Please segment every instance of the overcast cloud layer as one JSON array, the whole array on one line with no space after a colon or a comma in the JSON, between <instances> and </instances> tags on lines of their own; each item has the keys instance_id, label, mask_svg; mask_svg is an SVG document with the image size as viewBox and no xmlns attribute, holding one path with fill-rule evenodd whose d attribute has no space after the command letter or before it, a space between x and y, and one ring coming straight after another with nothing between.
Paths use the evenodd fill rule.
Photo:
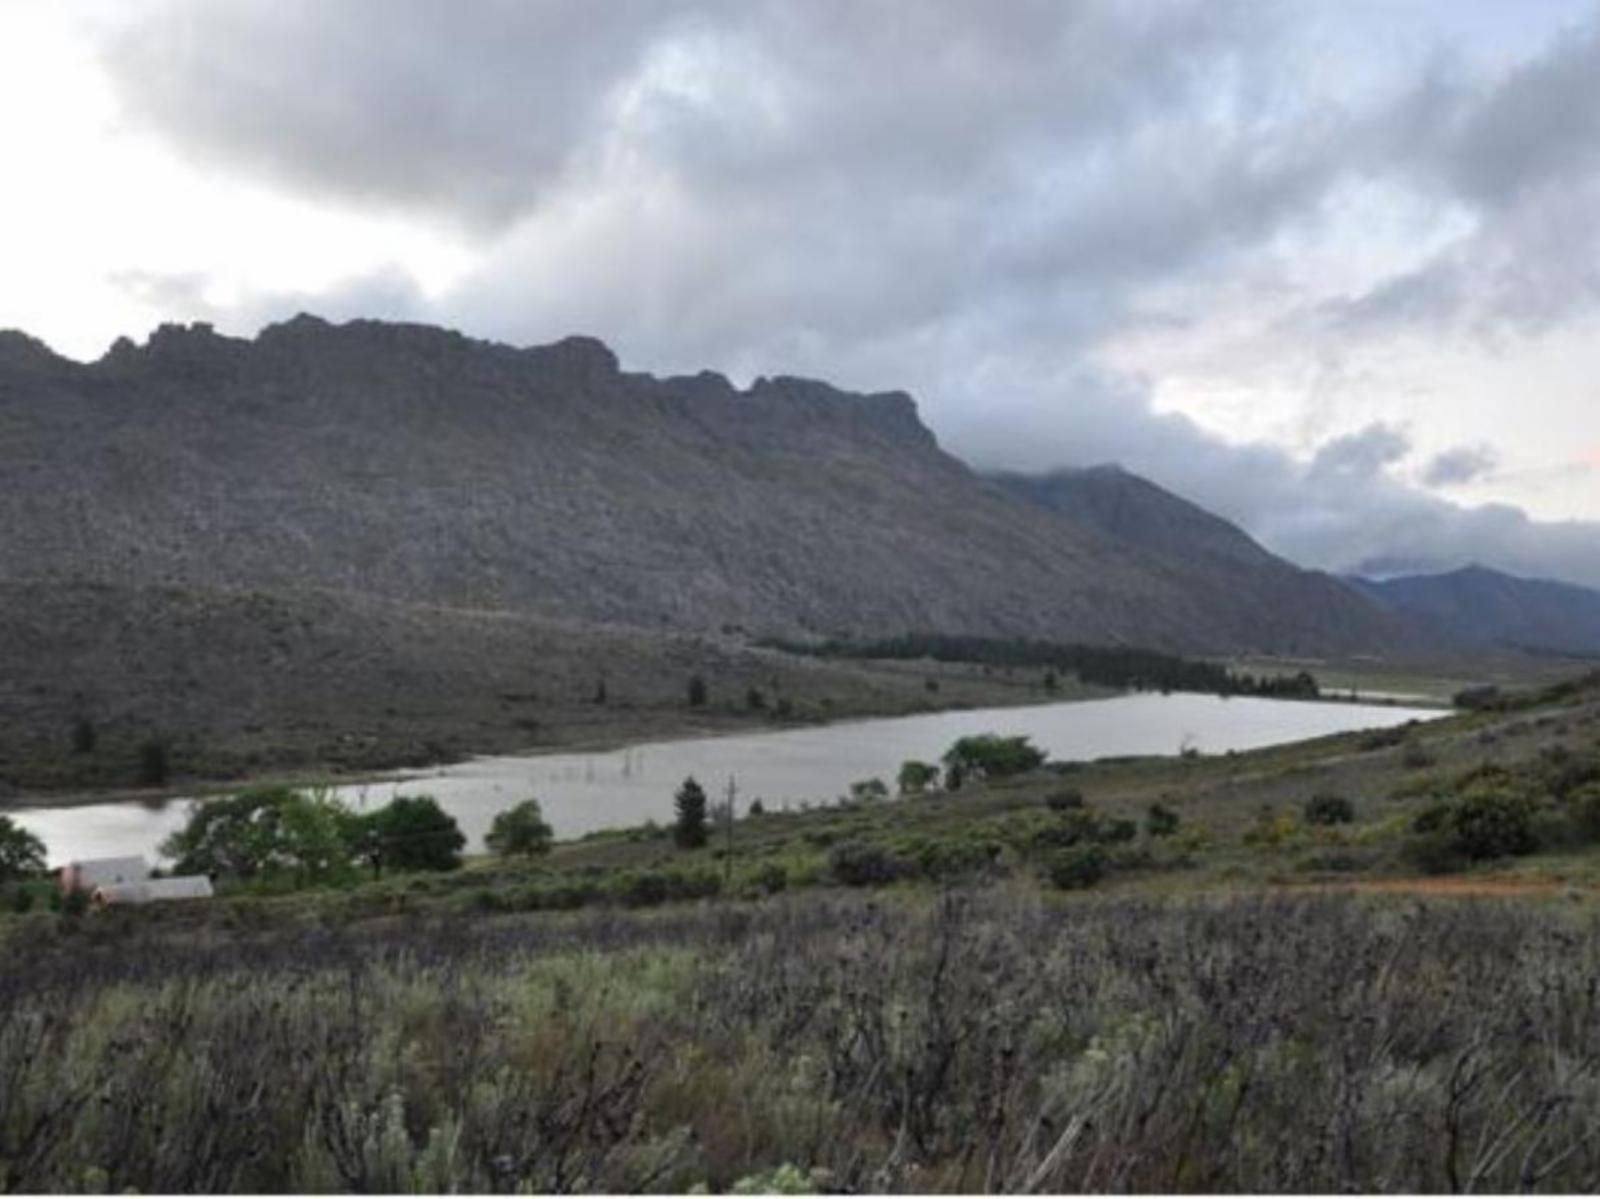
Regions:
<instances>
[{"instance_id":1,"label":"overcast cloud layer","mask_svg":"<svg viewBox=\"0 0 1600 1199\"><path fill-rule=\"evenodd\" d=\"M261 192L368 218L395 232L358 270L303 285L133 263L110 282L152 313L245 331L298 310L428 320L519 343L592 332L639 369L813 374L850 387L911 389L946 446L981 466L1039 469L1114 460L1239 521L1273 549L1312 566L1379 571L1450 568L1470 561L1600 585L1600 415L1592 349L1600 318L1600 9L1589 3L1330 3L794 0L439 3L435 0L218 0L115 8L89 23L118 129Z\"/></svg>"}]
</instances>

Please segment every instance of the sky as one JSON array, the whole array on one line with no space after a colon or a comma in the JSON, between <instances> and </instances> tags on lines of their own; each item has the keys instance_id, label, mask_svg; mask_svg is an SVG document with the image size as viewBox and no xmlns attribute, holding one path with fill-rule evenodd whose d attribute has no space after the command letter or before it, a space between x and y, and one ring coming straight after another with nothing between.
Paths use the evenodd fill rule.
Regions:
<instances>
[{"instance_id":1,"label":"sky","mask_svg":"<svg viewBox=\"0 0 1600 1199\"><path fill-rule=\"evenodd\" d=\"M0 0L0 328L20 328L79 360L166 321L204 320L240 336L297 313L423 321L522 345L584 332L607 341L631 370L813 375L856 390L909 390L944 446L979 467L1036 470L1117 462L1238 522L1272 549L1308 566L1384 574L1470 564L1600 584L1600 0L452 0Z\"/></svg>"}]
</instances>

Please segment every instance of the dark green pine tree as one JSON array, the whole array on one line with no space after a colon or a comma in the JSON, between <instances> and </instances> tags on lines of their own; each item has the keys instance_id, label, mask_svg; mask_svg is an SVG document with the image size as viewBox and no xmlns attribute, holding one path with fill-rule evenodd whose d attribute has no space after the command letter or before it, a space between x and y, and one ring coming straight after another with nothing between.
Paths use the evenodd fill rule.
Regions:
<instances>
[{"instance_id":1,"label":"dark green pine tree","mask_svg":"<svg viewBox=\"0 0 1600 1199\"><path fill-rule=\"evenodd\" d=\"M704 847L708 838L707 799L704 791L692 776L686 779L675 795L676 818L673 833L675 842L679 847L689 849Z\"/></svg>"}]
</instances>

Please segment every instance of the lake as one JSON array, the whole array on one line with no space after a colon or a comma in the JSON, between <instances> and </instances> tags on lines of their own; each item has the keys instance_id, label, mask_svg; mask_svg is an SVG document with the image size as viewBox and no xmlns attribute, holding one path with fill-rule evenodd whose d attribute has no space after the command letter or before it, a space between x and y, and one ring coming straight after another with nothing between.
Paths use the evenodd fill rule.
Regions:
<instances>
[{"instance_id":1,"label":"lake","mask_svg":"<svg viewBox=\"0 0 1600 1199\"><path fill-rule=\"evenodd\" d=\"M1174 755L1186 748L1214 754L1442 716L1440 709L1148 693L1090 701L973 710L856 721L781 731L652 742L612 751L476 758L456 765L401 774L391 781L338 787L337 794L354 805L380 806L395 794L432 794L459 822L475 852L496 813L528 797L538 798L558 837L572 838L597 829L672 820L672 794L687 775L694 775L716 801L734 779L741 813L757 797L770 809L834 799L847 791L850 782L876 776L892 786L901 763L909 758L936 761L957 737L986 732L1028 736L1057 761L1154 754ZM68 860L142 853L154 858L156 846L186 819L188 801L174 800L158 805L129 801L64 808L24 808L7 813L45 841L53 865Z\"/></svg>"}]
</instances>

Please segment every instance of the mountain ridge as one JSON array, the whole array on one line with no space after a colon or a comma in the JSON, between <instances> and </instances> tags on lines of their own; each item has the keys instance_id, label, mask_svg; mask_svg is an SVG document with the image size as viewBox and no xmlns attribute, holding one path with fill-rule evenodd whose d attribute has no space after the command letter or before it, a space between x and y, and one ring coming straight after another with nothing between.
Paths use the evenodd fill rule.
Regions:
<instances>
[{"instance_id":1,"label":"mountain ridge","mask_svg":"<svg viewBox=\"0 0 1600 1199\"><path fill-rule=\"evenodd\" d=\"M1383 579L1352 577L1352 583L1391 609L1427 621L1461 640L1540 653L1600 655L1600 591L1563 581L1521 576L1474 563L1451 571L1434 574L1395 576Z\"/></svg>"},{"instance_id":2,"label":"mountain ridge","mask_svg":"<svg viewBox=\"0 0 1600 1199\"><path fill-rule=\"evenodd\" d=\"M28 481L0 497L0 579L198 587L334 587L411 602L660 627L847 634L942 630L1218 652L1398 648L1403 640L1386 614L1355 602L1330 623L1313 610L1269 621L1230 602L1214 577L1200 584L1178 562L1153 562L1142 547L998 488L942 449L904 391L857 395L816 380L763 376L742 390L714 372L662 377L624 370L603 342L584 336L521 349L427 326L356 320L338 326L304 314L247 339L222 336L205 324L159 327L142 347L122 338L94 363L74 363L13 334L0 354L0 464Z\"/></svg>"}]
</instances>

